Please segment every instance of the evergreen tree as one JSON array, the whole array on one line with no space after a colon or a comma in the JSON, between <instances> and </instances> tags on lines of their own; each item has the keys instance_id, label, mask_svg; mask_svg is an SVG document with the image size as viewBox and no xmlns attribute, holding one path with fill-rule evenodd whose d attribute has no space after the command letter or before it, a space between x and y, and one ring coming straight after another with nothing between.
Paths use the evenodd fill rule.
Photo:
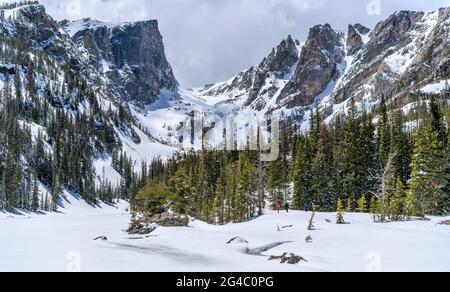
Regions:
<instances>
[{"instance_id":1,"label":"evergreen tree","mask_svg":"<svg viewBox=\"0 0 450 292\"><path fill-rule=\"evenodd\" d=\"M314 195L314 202L323 210L328 211L333 209L336 203L333 195L331 181L332 157L332 150L328 131L324 123L321 123L318 132L318 137L315 156L312 163L312 174L313 174L311 190Z\"/></svg>"},{"instance_id":2,"label":"evergreen tree","mask_svg":"<svg viewBox=\"0 0 450 292\"><path fill-rule=\"evenodd\" d=\"M405 198L405 186L402 181L400 177L397 180L396 189L390 200L389 208L390 218L393 221L400 221L403 213L403 206Z\"/></svg>"},{"instance_id":3,"label":"evergreen tree","mask_svg":"<svg viewBox=\"0 0 450 292\"><path fill-rule=\"evenodd\" d=\"M424 127L420 127L417 131L415 138L414 152L412 164L412 171L411 178L409 182L410 191L418 200L422 217L423 217L429 212L436 214L441 214L443 210L439 205L447 195L444 190L448 181L446 176L447 158L443 145L443 141L438 140L439 134L433 128L433 124L430 123Z\"/></svg>"},{"instance_id":4,"label":"evergreen tree","mask_svg":"<svg viewBox=\"0 0 450 292\"><path fill-rule=\"evenodd\" d=\"M380 114L381 118L378 127L378 144L379 160L381 165L386 165L388 159L391 152L390 145L390 141L391 127L389 121L388 113L385 96L382 94L380 105Z\"/></svg>"},{"instance_id":5,"label":"evergreen tree","mask_svg":"<svg viewBox=\"0 0 450 292\"><path fill-rule=\"evenodd\" d=\"M313 153L309 137L302 136L298 137L299 145L295 158L293 176L294 187L293 202L294 207L298 209L303 209L306 205L310 205L314 203L314 199L312 195L313 181L312 167Z\"/></svg>"},{"instance_id":6,"label":"evergreen tree","mask_svg":"<svg viewBox=\"0 0 450 292\"><path fill-rule=\"evenodd\" d=\"M418 215L420 212L418 209L418 204L417 199L413 192L412 191L408 191L406 194L404 206L404 213L405 217L409 220L413 217Z\"/></svg>"},{"instance_id":7,"label":"evergreen tree","mask_svg":"<svg viewBox=\"0 0 450 292\"><path fill-rule=\"evenodd\" d=\"M361 168L362 164L361 159L362 158L361 151L361 121L358 115L356 105L353 98L350 103L349 112L345 122L345 135L343 147L343 165L344 173L343 179L344 193L348 196L346 200L356 201L359 195L364 192L361 186L362 181L361 174Z\"/></svg>"},{"instance_id":8,"label":"evergreen tree","mask_svg":"<svg viewBox=\"0 0 450 292\"><path fill-rule=\"evenodd\" d=\"M362 195L360 199L358 201L358 207L357 211L360 213L365 213L367 210L367 203L366 196L364 195Z\"/></svg>"},{"instance_id":9,"label":"evergreen tree","mask_svg":"<svg viewBox=\"0 0 450 292\"><path fill-rule=\"evenodd\" d=\"M40 196L39 187L39 181L38 181L36 173L34 173L33 176L33 186L31 198L31 209L34 213L35 212L39 209L39 200Z\"/></svg>"},{"instance_id":10,"label":"evergreen tree","mask_svg":"<svg viewBox=\"0 0 450 292\"><path fill-rule=\"evenodd\" d=\"M344 215L343 216L344 208L343 204L341 200L342 199L338 199L337 203L337 207L336 212L337 213L336 217L337 221L336 222L341 225L341 224L345 224Z\"/></svg>"},{"instance_id":11,"label":"evergreen tree","mask_svg":"<svg viewBox=\"0 0 450 292\"><path fill-rule=\"evenodd\" d=\"M370 208L369 210L373 217L373 221L375 222L379 222L380 220L380 215L381 209L380 202L374 195L371 199L370 204Z\"/></svg>"}]
</instances>

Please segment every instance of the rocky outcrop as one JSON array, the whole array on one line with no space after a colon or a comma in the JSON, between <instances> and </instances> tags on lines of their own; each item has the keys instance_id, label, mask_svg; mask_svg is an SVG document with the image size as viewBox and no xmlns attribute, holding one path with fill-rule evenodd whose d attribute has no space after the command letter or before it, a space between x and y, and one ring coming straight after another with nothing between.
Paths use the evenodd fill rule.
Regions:
<instances>
[{"instance_id":1,"label":"rocky outcrop","mask_svg":"<svg viewBox=\"0 0 450 292\"><path fill-rule=\"evenodd\" d=\"M367 35L370 31L369 29L359 24L355 24L357 25L349 25L347 36L347 41L346 45L347 49L347 55L354 55L359 52L362 48L364 44L362 36L363 36Z\"/></svg>"},{"instance_id":2,"label":"rocky outcrop","mask_svg":"<svg viewBox=\"0 0 450 292\"><path fill-rule=\"evenodd\" d=\"M293 108L299 106L304 106L312 104L317 96L321 94L332 80L339 78L339 72L336 65L340 64L345 56L343 41L344 35L333 30L329 24L324 25L319 25L311 28L308 39L302 50L297 68L292 78L283 90L278 98L278 102L287 105L288 108Z\"/></svg>"},{"instance_id":3,"label":"rocky outcrop","mask_svg":"<svg viewBox=\"0 0 450 292\"><path fill-rule=\"evenodd\" d=\"M166 213L154 215L148 218L147 220L152 223L165 227L183 227L188 226L189 222L189 218L185 215L184 215L173 213L166 212Z\"/></svg>"},{"instance_id":4,"label":"rocky outcrop","mask_svg":"<svg viewBox=\"0 0 450 292\"><path fill-rule=\"evenodd\" d=\"M279 256L271 256L269 257L269 261L280 261L281 264L285 264L296 265L302 262L308 262L308 261L304 259L304 258L294 254L290 253L284 253L283 255Z\"/></svg>"},{"instance_id":5,"label":"rocky outcrop","mask_svg":"<svg viewBox=\"0 0 450 292\"><path fill-rule=\"evenodd\" d=\"M157 229L158 225L152 223L144 222L140 220L132 220L127 231L128 234L133 235L146 235L151 233Z\"/></svg>"},{"instance_id":6,"label":"rocky outcrop","mask_svg":"<svg viewBox=\"0 0 450 292\"><path fill-rule=\"evenodd\" d=\"M185 215L173 213L166 212L161 214L150 214L146 213L134 215L132 219L129 227L127 231L129 234L138 235L144 235L149 234L156 230L158 226L167 227L184 227L188 226L189 222L189 218Z\"/></svg>"},{"instance_id":7,"label":"rocky outcrop","mask_svg":"<svg viewBox=\"0 0 450 292\"><path fill-rule=\"evenodd\" d=\"M119 88L123 89L124 95L123 100L135 102L142 104L150 104L154 102L162 89L177 91L178 83L174 76L173 71L166 57L162 37L159 31L158 24L156 20L127 23L117 25L86 19L73 23L66 21L62 23L67 31L73 31L72 27L81 27L80 31L75 31L72 37L73 41L89 53L91 63L98 68L98 71L106 76L116 84Z\"/></svg>"}]
</instances>

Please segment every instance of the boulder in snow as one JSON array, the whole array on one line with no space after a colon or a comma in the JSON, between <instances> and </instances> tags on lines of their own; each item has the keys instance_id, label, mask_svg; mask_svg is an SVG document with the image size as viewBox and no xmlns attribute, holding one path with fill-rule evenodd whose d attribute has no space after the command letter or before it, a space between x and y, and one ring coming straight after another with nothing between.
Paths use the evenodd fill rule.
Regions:
<instances>
[{"instance_id":1,"label":"boulder in snow","mask_svg":"<svg viewBox=\"0 0 450 292\"><path fill-rule=\"evenodd\" d=\"M279 256L271 256L269 257L269 261L280 260L281 262L279 263L283 264L287 264L296 265L303 261L305 262L309 262L308 261L304 259L304 258L294 254L290 253L284 253L283 255Z\"/></svg>"}]
</instances>

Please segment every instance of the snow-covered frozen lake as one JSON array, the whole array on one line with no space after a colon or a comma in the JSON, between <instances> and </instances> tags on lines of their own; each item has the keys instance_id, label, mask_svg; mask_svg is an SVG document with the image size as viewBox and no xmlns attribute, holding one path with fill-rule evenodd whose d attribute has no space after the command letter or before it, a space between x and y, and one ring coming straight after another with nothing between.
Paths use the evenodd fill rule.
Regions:
<instances>
[{"instance_id":1,"label":"snow-covered frozen lake","mask_svg":"<svg viewBox=\"0 0 450 292\"><path fill-rule=\"evenodd\" d=\"M430 221L381 224L373 224L368 214L349 214L345 216L350 225L334 225L335 214L320 213L315 216L315 231L307 231L309 215L303 212L277 213L270 212L261 218L242 224L230 224L226 226L211 226L198 221L191 222L189 228L159 228L148 238L131 237L124 232L129 222L128 205L123 202L116 207L106 206L95 209L72 197L60 214L12 216L0 212L0 271L214 271L290 271L450 271L450 227L437 224L450 218L434 218ZM277 262L269 262L267 256L280 255L286 252L296 253L309 261L295 265L284 265ZM288 242L258 256L247 255L240 251L244 248L256 248L276 242ZM226 244L230 239L237 236L244 238L250 244ZM93 241L98 236L106 236L108 241ZM294 225L279 232L277 226L283 226ZM312 236L313 242L307 244L305 240L308 235ZM329 224L326 219L334 221Z\"/></svg>"}]
</instances>

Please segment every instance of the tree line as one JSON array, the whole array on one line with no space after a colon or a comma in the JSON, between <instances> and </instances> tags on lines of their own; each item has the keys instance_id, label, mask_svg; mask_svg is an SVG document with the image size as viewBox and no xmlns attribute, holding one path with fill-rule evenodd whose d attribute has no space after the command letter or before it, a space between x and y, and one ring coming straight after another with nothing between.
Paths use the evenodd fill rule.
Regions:
<instances>
[{"instance_id":1,"label":"tree line","mask_svg":"<svg viewBox=\"0 0 450 292\"><path fill-rule=\"evenodd\" d=\"M415 110L406 114L401 110L393 110L384 97L374 111L358 110L354 100L350 101L348 112L345 116L337 116L332 123L327 123L318 111L311 115L310 130L299 134L298 128L285 122L282 128L280 141L281 149L280 157L274 162L260 162L258 151L203 151L178 154L165 162L156 158L140 179L141 185L132 197L133 208L138 211L156 213L170 210L195 217L214 224L245 221L262 214L265 207L289 200L295 209L335 212L339 205L349 212L372 212L375 221L402 220L416 216L448 214L450 207L450 158L448 122L450 118L448 96L423 96L424 101L418 103Z\"/></svg>"}]
</instances>

